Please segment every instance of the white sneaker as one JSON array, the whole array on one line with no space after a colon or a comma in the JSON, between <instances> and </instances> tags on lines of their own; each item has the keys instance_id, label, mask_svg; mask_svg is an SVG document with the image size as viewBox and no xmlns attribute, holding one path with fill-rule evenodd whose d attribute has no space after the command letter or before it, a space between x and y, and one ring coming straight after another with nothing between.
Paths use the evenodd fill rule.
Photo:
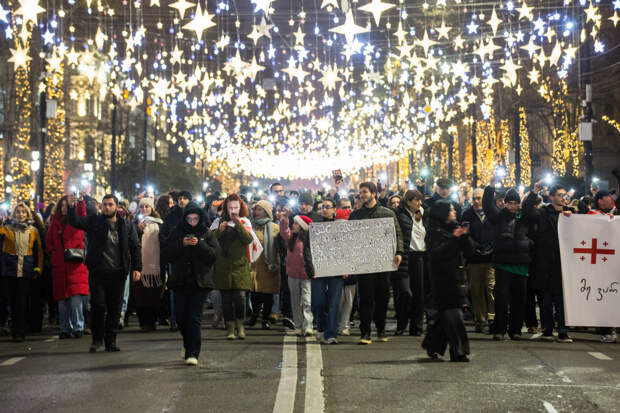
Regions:
<instances>
[{"instance_id":1,"label":"white sneaker","mask_svg":"<svg viewBox=\"0 0 620 413\"><path fill-rule=\"evenodd\" d=\"M604 335L601 335L600 341L603 343L615 343L616 341L616 335L614 334L608 334Z\"/></svg>"},{"instance_id":2,"label":"white sneaker","mask_svg":"<svg viewBox=\"0 0 620 413\"><path fill-rule=\"evenodd\" d=\"M340 334L344 336L350 336L350 330L351 329L347 328L343 330L342 330Z\"/></svg>"},{"instance_id":3,"label":"white sneaker","mask_svg":"<svg viewBox=\"0 0 620 413\"><path fill-rule=\"evenodd\" d=\"M338 340L335 338L329 338L326 343L329 344L338 344Z\"/></svg>"},{"instance_id":4,"label":"white sneaker","mask_svg":"<svg viewBox=\"0 0 620 413\"><path fill-rule=\"evenodd\" d=\"M309 328L305 330L304 335L307 336L311 336L315 333L314 332L311 328Z\"/></svg>"},{"instance_id":5,"label":"white sneaker","mask_svg":"<svg viewBox=\"0 0 620 413\"><path fill-rule=\"evenodd\" d=\"M295 329L295 333L296 335L301 337L302 336L303 336L302 330L300 329Z\"/></svg>"},{"instance_id":6,"label":"white sneaker","mask_svg":"<svg viewBox=\"0 0 620 413\"><path fill-rule=\"evenodd\" d=\"M185 360L186 365L195 366L199 365L198 364L198 362L197 358L193 357L190 357Z\"/></svg>"}]
</instances>

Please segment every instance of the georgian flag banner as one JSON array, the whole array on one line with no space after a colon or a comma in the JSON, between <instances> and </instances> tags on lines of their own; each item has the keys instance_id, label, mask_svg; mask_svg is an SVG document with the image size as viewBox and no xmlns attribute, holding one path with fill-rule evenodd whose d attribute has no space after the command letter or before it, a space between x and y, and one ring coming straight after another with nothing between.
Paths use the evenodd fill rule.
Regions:
<instances>
[{"instance_id":1,"label":"georgian flag banner","mask_svg":"<svg viewBox=\"0 0 620 413\"><path fill-rule=\"evenodd\" d=\"M566 325L577 326L620 327L620 217L612 217L605 215L573 215L569 217L560 215L558 226L563 284L563 293Z\"/></svg>"}]
</instances>

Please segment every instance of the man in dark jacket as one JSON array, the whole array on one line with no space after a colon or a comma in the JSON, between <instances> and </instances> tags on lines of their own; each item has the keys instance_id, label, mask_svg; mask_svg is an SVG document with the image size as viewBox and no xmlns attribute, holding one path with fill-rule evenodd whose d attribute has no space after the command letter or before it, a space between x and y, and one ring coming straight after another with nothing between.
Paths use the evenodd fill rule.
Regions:
<instances>
[{"instance_id":1,"label":"man in dark jacket","mask_svg":"<svg viewBox=\"0 0 620 413\"><path fill-rule=\"evenodd\" d=\"M483 197L483 208L485 214L492 224L494 229L494 237L492 262L495 272L495 301L494 340L502 340L507 330L511 339L518 341L521 337L521 329L523 324L526 295L526 279L529 275L529 267L533 242L528 236L533 205L524 205L522 210L520 196L514 188L509 189L504 196L505 205L503 209L498 209L494 201L494 195L495 189L493 176L489 185L485 189ZM510 317L508 321L508 308L510 308Z\"/></svg>"},{"instance_id":2,"label":"man in dark jacket","mask_svg":"<svg viewBox=\"0 0 620 413\"><path fill-rule=\"evenodd\" d=\"M450 195L452 184L451 180L444 178L439 178L436 182L436 190L432 197L427 200L426 201L424 206L425 210L430 211L434 203L441 199L449 201L453 206L457 214L457 220L460 221L461 217L462 210L460 205L458 202L451 199Z\"/></svg>"},{"instance_id":3,"label":"man in dark jacket","mask_svg":"<svg viewBox=\"0 0 620 413\"><path fill-rule=\"evenodd\" d=\"M566 188L561 185L553 185L548 192L551 203L532 210L533 216L537 223L535 237L536 252L533 278L534 288L542 292L543 297L542 310L543 334L542 338L549 341L553 340L553 330L555 322L554 315L554 307L557 319L558 331L558 342L569 343L573 341L568 335L568 330L565 325L564 318L563 292L558 229L558 223L559 215L564 211L570 211L566 205ZM526 199L526 203L535 203L542 183L538 181Z\"/></svg>"},{"instance_id":4,"label":"man in dark jacket","mask_svg":"<svg viewBox=\"0 0 620 413\"><path fill-rule=\"evenodd\" d=\"M390 272L357 275L359 290L359 311L361 321L360 325L361 335L360 344L370 344L371 323L374 319L379 341L387 342L388 338L385 332L387 305L389 300ZM392 210L377 204L377 186L371 182L364 182L359 185L362 207L351 213L349 220L357 220L393 217L397 241L397 249L394 261L397 269L401 262L403 253L402 233L396 216Z\"/></svg>"},{"instance_id":5,"label":"man in dark jacket","mask_svg":"<svg viewBox=\"0 0 620 413\"><path fill-rule=\"evenodd\" d=\"M474 246L474 254L468 259L467 272L470 284L470 291L475 322L475 332L486 332L486 324L492 325L495 315L493 291L495 284L495 274L491 262L491 256L493 251L494 229L492 224L485 214L482 203L484 189L476 188L472 193L472 205L463 213L462 223L469 222L469 233Z\"/></svg>"},{"instance_id":6,"label":"man in dark jacket","mask_svg":"<svg viewBox=\"0 0 620 413\"><path fill-rule=\"evenodd\" d=\"M126 220L117 215L118 199L113 195L105 195L102 201L102 214L79 217L76 213L76 200L74 196L69 197L68 221L71 225L86 232L89 242L85 262L89 271L89 283L91 294L92 320L92 343L89 351L94 352L100 349L105 341L105 350L109 352L119 351L116 342L116 334L121 311L123 294L127 275L131 269L133 281L139 281L142 264L141 259L141 246L134 226Z\"/></svg>"}]
</instances>

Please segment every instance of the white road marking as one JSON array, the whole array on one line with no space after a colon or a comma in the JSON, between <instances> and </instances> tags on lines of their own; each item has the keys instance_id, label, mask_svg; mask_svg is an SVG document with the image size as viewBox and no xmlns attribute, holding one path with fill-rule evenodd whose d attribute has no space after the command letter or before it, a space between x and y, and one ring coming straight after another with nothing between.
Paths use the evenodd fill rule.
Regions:
<instances>
[{"instance_id":1,"label":"white road marking","mask_svg":"<svg viewBox=\"0 0 620 413\"><path fill-rule=\"evenodd\" d=\"M551 403L545 401L544 400L543 405L548 413L558 413L558 412Z\"/></svg>"},{"instance_id":2,"label":"white road marking","mask_svg":"<svg viewBox=\"0 0 620 413\"><path fill-rule=\"evenodd\" d=\"M578 384L566 384L544 383L518 383L496 382L468 382L468 384L475 385L501 386L522 387L538 387L573 388L601 389L608 389L619 390L620 386L600 385Z\"/></svg>"},{"instance_id":3,"label":"white road marking","mask_svg":"<svg viewBox=\"0 0 620 413\"><path fill-rule=\"evenodd\" d=\"M1 363L0 362L0 366L10 366L15 364L19 362L24 359L26 358L24 357L12 357L14 358L10 358Z\"/></svg>"},{"instance_id":4,"label":"white road marking","mask_svg":"<svg viewBox=\"0 0 620 413\"><path fill-rule=\"evenodd\" d=\"M556 373L561 379L564 383L572 383L572 381L566 374L563 370L561 370Z\"/></svg>"},{"instance_id":5,"label":"white road marking","mask_svg":"<svg viewBox=\"0 0 620 413\"><path fill-rule=\"evenodd\" d=\"M612 358L603 353L599 352L588 352L589 355L600 360L613 360Z\"/></svg>"},{"instance_id":6,"label":"white road marking","mask_svg":"<svg viewBox=\"0 0 620 413\"><path fill-rule=\"evenodd\" d=\"M281 370L281 375L276 396L273 413L292 412L294 411L298 371L297 365L298 361L297 350L297 336L288 334L283 338L283 352Z\"/></svg>"},{"instance_id":7,"label":"white road marking","mask_svg":"<svg viewBox=\"0 0 620 413\"><path fill-rule=\"evenodd\" d=\"M321 348L321 344L313 338L306 339L306 376L304 413L323 413L325 408L324 391L324 386L322 374L323 365Z\"/></svg>"},{"instance_id":8,"label":"white road marking","mask_svg":"<svg viewBox=\"0 0 620 413\"><path fill-rule=\"evenodd\" d=\"M53 342L59 338L59 336L53 336L43 341L46 343L48 343Z\"/></svg>"}]
</instances>

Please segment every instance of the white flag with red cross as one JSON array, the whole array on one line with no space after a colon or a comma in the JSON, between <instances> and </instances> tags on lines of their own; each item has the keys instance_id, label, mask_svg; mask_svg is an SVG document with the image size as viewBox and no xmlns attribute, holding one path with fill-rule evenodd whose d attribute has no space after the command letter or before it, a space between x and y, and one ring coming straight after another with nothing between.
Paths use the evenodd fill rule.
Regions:
<instances>
[{"instance_id":1,"label":"white flag with red cross","mask_svg":"<svg viewBox=\"0 0 620 413\"><path fill-rule=\"evenodd\" d=\"M573 215L569 217L560 215L558 227L560 246L565 316L566 324L570 326L584 326L615 327L620 326L620 217L612 217L605 215Z\"/></svg>"}]
</instances>

